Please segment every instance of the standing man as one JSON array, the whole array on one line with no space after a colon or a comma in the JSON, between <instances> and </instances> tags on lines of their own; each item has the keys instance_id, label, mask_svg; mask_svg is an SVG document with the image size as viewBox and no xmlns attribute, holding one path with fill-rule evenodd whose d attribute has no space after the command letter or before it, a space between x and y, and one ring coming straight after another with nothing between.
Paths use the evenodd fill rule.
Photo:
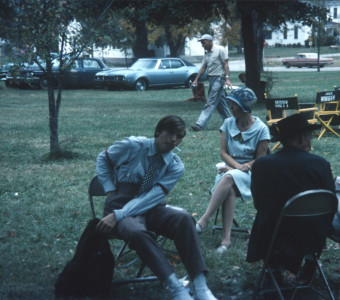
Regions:
<instances>
[{"instance_id":1,"label":"standing man","mask_svg":"<svg viewBox=\"0 0 340 300\"><path fill-rule=\"evenodd\" d=\"M325 189L334 192L334 182L331 170L330 163L321 157L310 153L311 147L312 131L321 127L317 124L311 125L302 114L294 114L278 122L279 138L283 146L282 150L272 155L263 156L256 160L252 166L251 189L257 214L251 232L248 248L247 261L252 262L265 258L275 226L282 208L289 199L300 192L316 189ZM311 248L315 251L321 251L325 244L326 238L332 231L332 216L324 216L306 220L286 220L283 224L282 229L279 233L276 247L281 251L274 254L270 266L275 269L282 267L294 273L298 271L304 256ZM308 260L310 267L311 261L306 259L305 270L308 270ZM312 274L303 274L307 276Z\"/></svg>"},{"instance_id":2,"label":"standing man","mask_svg":"<svg viewBox=\"0 0 340 300\"><path fill-rule=\"evenodd\" d=\"M206 70L209 81L209 87L207 103L205 105L198 119L195 124L191 126L194 131L200 131L204 129L208 123L216 107L223 121L227 118L231 116L228 106L224 86L226 85L230 87L232 86L229 76L228 54L225 48L221 46L213 45L213 40L212 36L208 34L204 34L200 40L199 40L205 50L205 53L203 58L202 65L196 78L192 84L194 87L198 85L198 81Z\"/></svg>"},{"instance_id":3,"label":"standing man","mask_svg":"<svg viewBox=\"0 0 340 300\"><path fill-rule=\"evenodd\" d=\"M115 143L98 156L96 169L98 177L107 195L104 211L104 216L97 225L97 230L102 232L111 233L128 243L130 248L135 250L140 258L170 291L174 300L192 300L192 298L177 278L171 265L167 260L156 241L158 235L172 239L194 285L196 300L217 300L207 286L205 276L207 269L201 253L200 242L192 216L183 210L174 209L165 205L165 197L181 177L184 171L184 166L179 157L171 151L182 141L186 134L186 127L184 121L178 116L169 115L161 119L157 124L153 138L131 136Z\"/></svg>"}]
</instances>

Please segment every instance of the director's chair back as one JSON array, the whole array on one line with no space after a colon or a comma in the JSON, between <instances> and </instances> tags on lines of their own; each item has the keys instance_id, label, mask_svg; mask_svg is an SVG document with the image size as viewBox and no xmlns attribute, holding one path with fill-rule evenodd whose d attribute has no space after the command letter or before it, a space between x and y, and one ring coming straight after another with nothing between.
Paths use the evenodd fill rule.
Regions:
<instances>
[{"instance_id":1,"label":"director's chair back","mask_svg":"<svg viewBox=\"0 0 340 300\"><path fill-rule=\"evenodd\" d=\"M340 117L339 105L340 107L340 90L336 90L332 91L327 91L317 92L316 99L315 103L318 108L316 115L317 119L321 122L322 126L318 139L322 139L321 138L327 130L339 137L339 133L336 132L331 126L334 119Z\"/></svg>"},{"instance_id":2,"label":"director's chair back","mask_svg":"<svg viewBox=\"0 0 340 300\"><path fill-rule=\"evenodd\" d=\"M279 250L275 248L275 243L282 224L283 219L287 217L305 218L306 217L317 217L329 214L333 214L337 211L338 200L334 193L327 190L320 189L316 190L311 190L299 193L288 200L284 206L277 221L263 266L261 270L259 279L253 297L254 300L261 293L272 291L276 291L280 299L284 299L282 291L289 289L292 293L291 299L294 298L298 290L307 289L311 289L320 296L327 299L327 297L322 293L314 288L312 284L313 276L307 284L297 285L299 284L288 283L288 287L282 288L279 285L273 271L269 265L272 255ZM319 260L320 253L315 253L311 256L316 265L322 279L325 288L326 288L329 299L334 299L334 297L324 273L321 267ZM267 271L275 287L276 288L269 290L263 289L264 276Z\"/></svg>"},{"instance_id":3,"label":"director's chair back","mask_svg":"<svg viewBox=\"0 0 340 300\"><path fill-rule=\"evenodd\" d=\"M273 146L272 151L278 148L280 144L278 140L278 130L277 123L291 114L298 113L299 108L297 94L293 97L271 98L267 98L267 96L265 93L265 101L267 113L267 123L269 127L272 137L272 141L278 142Z\"/></svg>"}]
</instances>

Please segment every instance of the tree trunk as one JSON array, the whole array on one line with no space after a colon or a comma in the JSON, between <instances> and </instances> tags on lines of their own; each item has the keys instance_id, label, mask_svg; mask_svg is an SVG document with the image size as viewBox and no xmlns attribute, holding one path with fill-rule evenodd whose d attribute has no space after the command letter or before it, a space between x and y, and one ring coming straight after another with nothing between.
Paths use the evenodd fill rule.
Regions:
<instances>
[{"instance_id":1,"label":"tree trunk","mask_svg":"<svg viewBox=\"0 0 340 300\"><path fill-rule=\"evenodd\" d=\"M171 57L175 57L180 56L184 48L185 42L185 37L181 34L179 34L175 37L172 35L169 27L164 27L165 33L166 41L169 47L170 51L170 55Z\"/></svg>"},{"instance_id":2,"label":"tree trunk","mask_svg":"<svg viewBox=\"0 0 340 300\"><path fill-rule=\"evenodd\" d=\"M139 23L135 24L136 28L136 43L133 48L133 50L135 58L148 57L148 47L147 34L147 30L146 26L144 22Z\"/></svg>"},{"instance_id":3,"label":"tree trunk","mask_svg":"<svg viewBox=\"0 0 340 300\"><path fill-rule=\"evenodd\" d=\"M254 29L253 12L242 14L241 19L241 30L243 39L244 47L244 51L246 71L246 85L254 91L259 101L263 101L263 89L260 84L260 69L258 59L258 50L256 38L257 38L254 33Z\"/></svg>"},{"instance_id":4,"label":"tree trunk","mask_svg":"<svg viewBox=\"0 0 340 300\"><path fill-rule=\"evenodd\" d=\"M58 99L59 101L58 105L56 105L54 93L53 82L52 63L50 58L46 60L46 68L48 87L48 91L49 113L49 117L50 139L50 154L52 154L56 153L60 151L60 148L58 134L58 115L59 111L60 99Z\"/></svg>"},{"instance_id":5,"label":"tree trunk","mask_svg":"<svg viewBox=\"0 0 340 300\"><path fill-rule=\"evenodd\" d=\"M60 150L58 135L58 114L56 109L54 95L54 91L53 87L49 86L48 89L49 110L49 117L50 137L50 152L51 154L59 152Z\"/></svg>"}]
</instances>

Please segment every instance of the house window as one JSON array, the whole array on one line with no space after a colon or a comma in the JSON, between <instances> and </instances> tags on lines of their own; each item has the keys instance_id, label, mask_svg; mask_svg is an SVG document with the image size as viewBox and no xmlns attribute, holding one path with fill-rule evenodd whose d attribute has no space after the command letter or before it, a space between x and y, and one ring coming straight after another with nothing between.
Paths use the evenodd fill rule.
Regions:
<instances>
[{"instance_id":1,"label":"house window","mask_svg":"<svg viewBox=\"0 0 340 300\"><path fill-rule=\"evenodd\" d=\"M296 26L294 26L294 39L298 39L298 27Z\"/></svg>"},{"instance_id":2,"label":"house window","mask_svg":"<svg viewBox=\"0 0 340 300\"><path fill-rule=\"evenodd\" d=\"M285 26L283 34L285 40L286 38L287 40L287 29Z\"/></svg>"},{"instance_id":3,"label":"house window","mask_svg":"<svg viewBox=\"0 0 340 300\"><path fill-rule=\"evenodd\" d=\"M336 6L333 10L333 19L337 19L338 18L337 13L337 8Z\"/></svg>"}]
</instances>

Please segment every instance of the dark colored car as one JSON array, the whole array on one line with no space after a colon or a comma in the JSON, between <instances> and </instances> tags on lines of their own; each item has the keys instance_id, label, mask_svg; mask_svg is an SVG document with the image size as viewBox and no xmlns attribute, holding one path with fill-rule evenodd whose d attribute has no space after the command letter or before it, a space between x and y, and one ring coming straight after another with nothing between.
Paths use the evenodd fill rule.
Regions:
<instances>
[{"instance_id":1,"label":"dark colored car","mask_svg":"<svg viewBox=\"0 0 340 300\"><path fill-rule=\"evenodd\" d=\"M123 88L134 89L138 91L143 91L149 87L159 87L182 86L190 87L198 73L199 68L186 60L179 58L143 58L139 59L127 69L112 69L96 73L95 80L100 86L110 89L116 89Z\"/></svg>"},{"instance_id":2,"label":"dark colored car","mask_svg":"<svg viewBox=\"0 0 340 300\"><path fill-rule=\"evenodd\" d=\"M0 68L0 80L4 80L5 79L7 74L9 71L14 65L14 63L6 63L8 64L1 65Z\"/></svg>"},{"instance_id":3,"label":"dark colored car","mask_svg":"<svg viewBox=\"0 0 340 300\"><path fill-rule=\"evenodd\" d=\"M103 70L109 69L100 58L77 58L63 74L62 81L63 88L92 88L96 87L96 83L94 79L96 73ZM40 68L38 64L34 63L33 64L24 66L20 68L12 68L7 74L5 80L6 86L11 87L19 86L20 87L33 86L45 89L47 88L47 80L46 73ZM52 66L55 84L57 84L57 79L59 72L59 61L57 58L52 61L53 67ZM42 67L44 68L46 64L41 63Z\"/></svg>"},{"instance_id":4,"label":"dark colored car","mask_svg":"<svg viewBox=\"0 0 340 300\"><path fill-rule=\"evenodd\" d=\"M309 67L309 68L313 67L317 67L318 64L317 53L299 53L293 58L282 59L282 63L286 68L295 67L301 68L302 67ZM320 67L324 67L326 65L333 64L334 62L332 58L320 58L319 61L319 65Z\"/></svg>"}]
</instances>

